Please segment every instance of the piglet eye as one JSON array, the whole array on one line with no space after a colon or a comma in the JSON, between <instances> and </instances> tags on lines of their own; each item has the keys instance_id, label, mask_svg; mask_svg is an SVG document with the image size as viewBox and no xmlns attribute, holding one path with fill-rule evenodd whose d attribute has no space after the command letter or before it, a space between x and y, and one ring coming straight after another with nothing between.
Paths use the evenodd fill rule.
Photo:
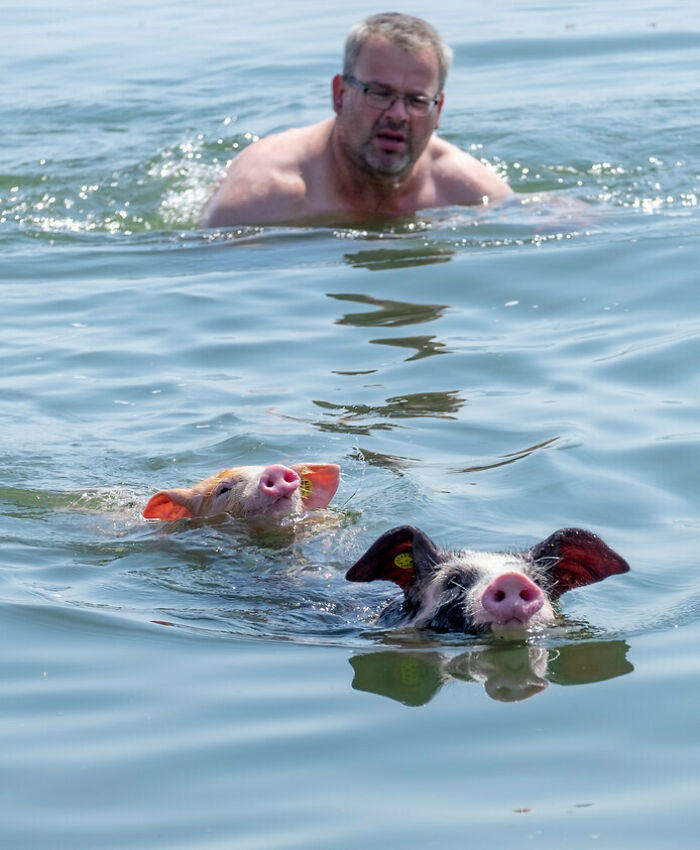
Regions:
<instances>
[{"instance_id":1,"label":"piglet eye","mask_svg":"<svg viewBox=\"0 0 700 850\"><path fill-rule=\"evenodd\" d=\"M219 497L230 492L232 488L229 484L222 484L218 486L214 496Z\"/></svg>"},{"instance_id":2,"label":"piglet eye","mask_svg":"<svg viewBox=\"0 0 700 850\"><path fill-rule=\"evenodd\" d=\"M447 578L446 587L450 588L454 588L462 590L466 590L471 583L471 578L463 573L454 573Z\"/></svg>"}]
</instances>

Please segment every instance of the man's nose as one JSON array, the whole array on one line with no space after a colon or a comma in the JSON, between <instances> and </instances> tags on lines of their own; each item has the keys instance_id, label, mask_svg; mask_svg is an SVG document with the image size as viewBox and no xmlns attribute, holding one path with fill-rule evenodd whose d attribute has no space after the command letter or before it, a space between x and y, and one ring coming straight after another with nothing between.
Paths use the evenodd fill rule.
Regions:
<instances>
[{"instance_id":1,"label":"man's nose","mask_svg":"<svg viewBox=\"0 0 700 850\"><path fill-rule=\"evenodd\" d=\"M397 95L392 103L384 111L385 114L404 121L409 119L410 115L408 111L403 97Z\"/></svg>"}]
</instances>

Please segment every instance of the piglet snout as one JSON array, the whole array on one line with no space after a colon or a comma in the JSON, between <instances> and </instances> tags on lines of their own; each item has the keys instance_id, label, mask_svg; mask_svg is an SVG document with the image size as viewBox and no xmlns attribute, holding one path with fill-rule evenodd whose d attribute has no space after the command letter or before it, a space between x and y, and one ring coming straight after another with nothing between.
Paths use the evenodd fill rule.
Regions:
<instances>
[{"instance_id":1,"label":"piglet snout","mask_svg":"<svg viewBox=\"0 0 700 850\"><path fill-rule=\"evenodd\" d=\"M259 486L260 491L266 496L272 499L276 499L288 497L294 493L300 486L300 476L292 469L282 465L276 464L266 467L261 476Z\"/></svg>"},{"instance_id":2,"label":"piglet snout","mask_svg":"<svg viewBox=\"0 0 700 850\"><path fill-rule=\"evenodd\" d=\"M542 590L524 574L517 572L508 572L498 576L484 589L481 601L484 608L498 623L506 623L514 619L525 623L544 606L545 598Z\"/></svg>"}]
</instances>

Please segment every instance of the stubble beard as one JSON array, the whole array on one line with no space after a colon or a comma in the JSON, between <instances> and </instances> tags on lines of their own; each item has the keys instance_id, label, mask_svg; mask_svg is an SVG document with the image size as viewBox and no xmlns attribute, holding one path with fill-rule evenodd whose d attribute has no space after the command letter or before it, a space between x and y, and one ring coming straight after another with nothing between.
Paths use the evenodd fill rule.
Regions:
<instances>
[{"instance_id":1,"label":"stubble beard","mask_svg":"<svg viewBox=\"0 0 700 850\"><path fill-rule=\"evenodd\" d=\"M351 158L364 173L373 178L379 183L394 182L410 172L417 158L414 151L414 141L412 129L407 122L390 122L380 119L372 127L366 139L353 150L348 149ZM396 131L402 134L405 147L403 152L394 152L377 149L375 139L381 130Z\"/></svg>"},{"instance_id":2,"label":"stubble beard","mask_svg":"<svg viewBox=\"0 0 700 850\"><path fill-rule=\"evenodd\" d=\"M371 135L360 148L360 155L368 170L381 178L397 177L409 171L415 162L412 134L407 126L397 127L386 126L385 129L400 129L405 136L404 141L405 149L402 153L379 150L373 145L379 128L373 128Z\"/></svg>"}]
</instances>

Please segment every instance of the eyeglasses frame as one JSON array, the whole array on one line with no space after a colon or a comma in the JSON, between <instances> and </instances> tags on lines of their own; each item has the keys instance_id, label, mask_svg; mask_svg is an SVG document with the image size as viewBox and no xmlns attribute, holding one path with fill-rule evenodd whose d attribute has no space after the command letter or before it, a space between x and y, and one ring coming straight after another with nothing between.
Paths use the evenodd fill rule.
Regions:
<instances>
[{"instance_id":1,"label":"eyeglasses frame","mask_svg":"<svg viewBox=\"0 0 700 850\"><path fill-rule=\"evenodd\" d=\"M386 96L390 98L390 102L382 108L371 103L367 100L367 96L370 91L374 91L378 95L382 94L372 85L364 82L349 74L343 74L343 80L361 90L369 107L378 111L385 111L392 108L398 99L402 101L407 112L415 117L426 117L432 113L440 100L440 93L432 97L425 95L418 95L402 94L389 88L386 89ZM416 100L421 103L424 103L427 108L424 113L420 113L413 112L410 103L412 100L415 105Z\"/></svg>"}]
</instances>

